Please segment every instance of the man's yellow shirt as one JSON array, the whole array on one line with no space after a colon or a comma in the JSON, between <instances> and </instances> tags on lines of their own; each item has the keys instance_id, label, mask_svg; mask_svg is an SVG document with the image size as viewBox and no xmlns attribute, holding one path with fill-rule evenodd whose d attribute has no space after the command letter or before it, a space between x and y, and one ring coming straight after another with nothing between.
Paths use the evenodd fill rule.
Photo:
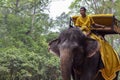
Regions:
<instances>
[{"instance_id":1,"label":"man's yellow shirt","mask_svg":"<svg viewBox=\"0 0 120 80\"><path fill-rule=\"evenodd\" d=\"M91 25L95 23L92 18L93 17L88 16L84 17L80 16L73 16L72 18L75 22L74 21L75 26L80 27L85 27L85 26L91 30ZM75 20L76 17L76 22Z\"/></svg>"}]
</instances>

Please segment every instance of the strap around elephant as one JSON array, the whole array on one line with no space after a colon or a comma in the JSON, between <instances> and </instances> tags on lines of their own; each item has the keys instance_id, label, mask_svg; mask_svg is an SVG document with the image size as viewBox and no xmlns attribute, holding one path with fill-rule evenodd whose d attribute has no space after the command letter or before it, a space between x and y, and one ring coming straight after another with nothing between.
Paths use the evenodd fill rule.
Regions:
<instances>
[{"instance_id":1,"label":"strap around elephant","mask_svg":"<svg viewBox=\"0 0 120 80\"><path fill-rule=\"evenodd\" d=\"M69 28L73 28L72 22L72 18L70 16L69 27Z\"/></svg>"}]
</instances>

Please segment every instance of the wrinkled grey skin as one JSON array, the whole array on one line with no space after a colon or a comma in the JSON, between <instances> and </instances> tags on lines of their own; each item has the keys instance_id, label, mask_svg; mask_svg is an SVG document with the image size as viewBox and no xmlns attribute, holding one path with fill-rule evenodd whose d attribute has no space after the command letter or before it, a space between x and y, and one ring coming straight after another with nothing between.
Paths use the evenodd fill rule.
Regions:
<instances>
[{"instance_id":1,"label":"wrinkled grey skin","mask_svg":"<svg viewBox=\"0 0 120 80\"><path fill-rule=\"evenodd\" d=\"M104 80L99 71L99 69L103 68L103 66L100 56L99 49L99 45L97 41L87 37L77 28L70 28L66 30L61 33L59 37L55 40L54 40L49 43L49 47L50 51L51 51L59 57L60 57L60 61L62 76L62 80L71 80L71 75L73 79L74 80ZM117 80L116 78L115 80Z\"/></svg>"}]
</instances>

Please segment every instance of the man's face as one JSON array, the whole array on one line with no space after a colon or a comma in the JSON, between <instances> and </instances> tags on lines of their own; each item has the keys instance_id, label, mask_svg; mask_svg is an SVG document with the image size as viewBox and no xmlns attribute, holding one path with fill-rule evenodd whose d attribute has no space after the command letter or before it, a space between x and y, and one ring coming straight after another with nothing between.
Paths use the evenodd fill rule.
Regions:
<instances>
[{"instance_id":1,"label":"man's face","mask_svg":"<svg viewBox=\"0 0 120 80\"><path fill-rule=\"evenodd\" d=\"M84 9L80 9L80 13L81 15L85 15L85 13L86 13Z\"/></svg>"}]
</instances>

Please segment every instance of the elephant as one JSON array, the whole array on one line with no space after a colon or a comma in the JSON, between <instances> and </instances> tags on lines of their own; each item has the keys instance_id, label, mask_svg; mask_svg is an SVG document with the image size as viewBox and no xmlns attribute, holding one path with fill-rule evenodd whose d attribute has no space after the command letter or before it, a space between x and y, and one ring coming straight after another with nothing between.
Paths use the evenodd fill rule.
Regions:
<instances>
[{"instance_id":1,"label":"elephant","mask_svg":"<svg viewBox=\"0 0 120 80\"><path fill-rule=\"evenodd\" d=\"M62 32L60 34L58 38L50 42L49 43L49 50L60 58L60 64L62 76L62 80L71 80L71 77L74 80L104 80L104 79L99 71L101 69L104 67L103 63L101 59L100 51L99 50L100 46L98 42L96 40L92 39L89 37L83 34L83 32L78 28L77 28L73 27L75 28L70 28L66 29ZM114 79L117 80L117 79L118 78Z\"/></svg>"}]
</instances>

